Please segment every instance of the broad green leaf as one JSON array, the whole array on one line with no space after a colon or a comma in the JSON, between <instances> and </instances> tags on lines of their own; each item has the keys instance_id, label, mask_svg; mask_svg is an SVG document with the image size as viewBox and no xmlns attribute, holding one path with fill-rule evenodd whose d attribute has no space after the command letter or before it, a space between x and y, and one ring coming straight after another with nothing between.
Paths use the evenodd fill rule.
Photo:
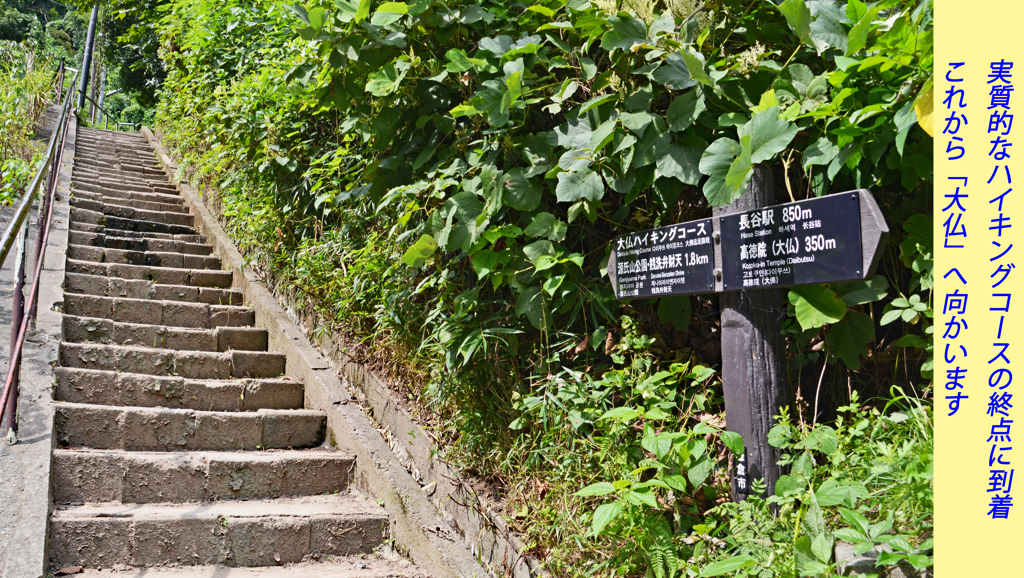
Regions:
<instances>
[{"instance_id":1,"label":"broad green leaf","mask_svg":"<svg viewBox=\"0 0 1024 578\"><path fill-rule=\"evenodd\" d=\"M670 105L667 111L667 122L670 130L676 132L682 132L689 128L692 124L706 108L705 98L702 91L696 89L687 92L675 98Z\"/></svg>"},{"instance_id":2,"label":"broad green leaf","mask_svg":"<svg viewBox=\"0 0 1024 578\"><path fill-rule=\"evenodd\" d=\"M733 162L743 151L740 143L728 138L720 138L713 142L705 151L701 158L699 165L700 171L709 177L702 188L706 198L711 206L723 206L729 204L743 193L737 193L726 186L725 179Z\"/></svg>"},{"instance_id":3,"label":"broad green leaf","mask_svg":"<svg viewBox=\"0 0 1024 578\"><path fill-rule=\"evenodd\" d=\"M835 323L842 319L848 310L845 302L837 296L835 292L825 286L819 285L806 285L791 288L789 292L789 301L794 307L797 320L804 331L821 327L826 324Z\"/></svg>"},{"instance_id":4,"label":"broad green leaf","mask_svg":"<svg viewBox=\"0 0 1024 578\"><path fill-rule=\"evenodd\" d=\"M354 22L358 23L360 22L369 16L370 6L370 0L360 0L358 10L357 10L353 19Z\"/></svg>"},{"instance_id":5,"label":"broad green leaf","mask_svg":"<svg viewBox=\"0 0 1024 578\"><path fill-rule=\"evenodd\" d=\"M472 265L479 278L482 279L492 272L498 266L507 262L510 256L508 251L495 251L487 249L483 249L475 253L472 258Z\"/></svg>"},{"instance_id":6,"label":"broad green leaf","mask_svg":"<svg viewBox=\"0 0 1024 578\"><path fill-rule=\"evenodd\" d=\"M804 150L803 157L803 165L805 169L813 165L828 165L839 155L839 147L833 143L824 135L823 135Z\"/></svg>"},{"instance_id":7,"label":"broad green leaf","mask_svg":"<svg viewBox=\"0 0 1024 578\"><path fill-rule=\"evenodd\" d=\"M846 283L831 284L838 296L849 306L854 306L881 300L887 295L888 283L886 279L880 275L876 275L873 279Z\"/></svg>"},{"instance_id":8,"label":"broad green leaf","mask_svg":"<svg viewBox=\"0 0 1024 578\"><path fill-rule=\"evenodd\" d=\"M702 177L699 168L701 155L707 146L684 146L680 144L671 144L656 161L656 176L673 177L684 183L696 186ZM699 140L699 137L691 137Z\"/></svg>"},{"instance_id":9,"label":"broad green leaf","mask_svg":"<svg viewBox=\"0 0 1024 578\"><path fill-rule=\"evenodd\" d=\"M523 247L523 250L528 260L535 264L539 261L541 257L554 257L555 254L554 247L550 241L544 240L540 240Z\"/></svg>"},{"instance_id":10,"label":"broad green leaf","mask_svg":"<svg viewBox=\"0 0 1024 578\"><path fill-rule=\"evenodd\" d=\"M432 235L424 234L405 252L401 259L404 264L413 268L418 268L423 266L426 262L436 251L438 247Z\"/></svg>"},{"instance_id":11,"label":"broad green leaf","mask_svg":"<svg viewBox=\"0 0 1024 578\"><path fill-rule=\"evenodd\" d=\"M600 419L609 419L625 421L630 421L641 415L636 409L629 407L616 407L604 413Z\"/></svg>"},{"instance_id":12,"label":"broad green leaf","mask_svg":"<svg viewBox=\"0 0 1024 578\"><path fill-rule=\"evenodd\" d=\"M615 486L610 482L599 482L589 485L574 493L575 496L586 497L607 495L615 492Z\"/></svg>"},{"instance_id":13,"label":"broad green leaf","mask_svg":"<svg viewBox=\"0 0 1024 578\"><path fill-rule=\"evenodd\" d=\"M867 345L874 337L874 323L868 315L855 311L850 311L842 320L831 327L826 335L826 339L830 356L841 359L848 368L855 370L860 368L860 359L868 354Z\"/></svg>"},{"instance_id":14,"label":"broad green leaf","mask_svg":"<svg viewBox=\"0 0 1024 578\"><path fill-rule=\"evenodd\" d=\"M611 27L602 37L601 44L602 48L609 51L620 50L630 52L637 46L644 45L647 41L647 27L644 21L636 18L628 17L613 16L607 20Z\"/></svg>"},{"instance_id":15,"label":"broad green leaf","mask_svg":"<svg viewBox=\"0 0 1024 578\"><path fill-rule=\"evenodd\" d=\"M728 171L725 176L725 185L732 193L737 198L742 195L745 190L753 171L754 166L751 160L751 139L750 135L743 135L740 139L741 151L737 158L731 163Z\"/></svg>"},{"instance_id":16,"label":"broad green leaf","mask_svg":"<svg viewBox=\"0 0 1024 578\"><path fill-rule=\"evenodd\" d=\"M834 539L826 531L812 538L811 551L819 563L823 565L829 563L832 557L834 543Z\"/></svg>"},{"instance_id":17,"label":"broad green leaf","mask_svg":"<svg viewBox=\"0 0 1024 578\"><path fill-rule=\"evenodd\" d=\"M748 555L739 555L709 564L700 572L700 578L706 578L729 575L739 570L756 564L756 559Z\"/></svg>"},{"instance_id":18,"label":"broad green leaf","mask_svg":"<svg viewBox=\"0 0 1024 578\"><path fill-rule=\"evenodd\" d=\"M595 158L607 144L612 141L617 123L615 119L610 119L599 125L592 134L590 144L590 149Z\"/></svg>"},{"instance_id":19,"label":"broad green leaf","mask_svg":"<svg viewBox=\"0 0 1024 578\"><path fill-rule=\"evenodd\" d=\"M316 7L308 10L308 19L310 26L318 32L322 29L326 19L326 10L321 7Z\"/></svg>"},{"instance_id":20,"label":"broad green leaf","mask_svg":"<svg viewBox=\"0 0 1024 578\"><path fill-rule=\"evenodd\" d=\"M848 36L844 24L847 20L846 16L836 4L827 2L815 2L814 7L817 14L811 25L811 36L816 42L816 49L820 55L826 48L822 44L836 48L842 53L846 53L848 46Z\"/></svg>"},{"instance_id":21,"label":"broad green leaf","mask_svg":"<svg viewBox=\"0 0 1024 578\"><path fill-rule=\"evenodd\" d=\"M682 56L690 76L693 80L697 82L713 88L715 87L715 81L704 71L704 56L700 53L695 53L688 50L682 51Z\"/></svg>"},{"instance_id":22,"label":"broad green leaf","mask_svg":"<svg viewBox=\"0 0 1024 578\"><path fill-rule=\"evenodd\" d=\"M460 49L450 49L446 54L447 63L446 67L449 72L455 73L467 71L479 66L486 66L486 61L480 59L470 58L464 50Z\"/></svg>"},{"instance_id":23,"label":"broad green leaf","mask_svg":"<svg viewBox=\"0 0 1024 578\"><path fill-rule=\"evenodd\" d=\"M774 426L769 432L768 437L768 443L774 447L781 448L788 447L794 433L793 429L791 426L784 424L779 424Z\"/></svg>"},{"instance_id":24,"label":"broad green leaf","mask_svg":"<svg viewBox=\"0 0 1024 578\"><path fill-rule=\"evenodd\" d=\"M397 21L403 16L408 13L408 4L401 2L385 2L375 12L371 19L371 23L377 26L387 26Z\"/></svg>"},{"instance_id":25,"label":"broad green leaf","mask_svg":"<svg viewBox=\"0 0 1024 578\"><path fill-rule=\"evenodd\" d=\"M934 137L933 102L934 87L931 80L929 80L918 97L914 100L914 109L918 123L925 132L930 136Z\"/></svg>"},{"instance_id":26,"label":"broad green leaf","mask_svg":"<svg viewBox=\"0 0 1024 578\"><path fill-rule=\"evenodd\" d=\"M541 287L537 286L531 286L521 291L517 298L515 306L515 313L519 316L525 316L534 328L539 330L546 329L550 326L550 319L545 315L544 308L543 293Z\"/></svg>"},{"instance_id":27,"label":"broad green leaf","mask_svg":"<svg viewBox=\"0 0 1024 578\"><path fill-rule=\"evenodd\" d=\"M787 0L777 7L785 18L790 28L800 41L807 43L816 48L810 39L812 18L810 11L804 0Z\"/></svg>"},{"instance_id":28,"label":"broad green leaf","mask_svg":"<svg viewBox=\"0 0 1024 578\"><path fill-rule=\"evenodd\" d=\"M533 220L526 228L524 232L527 236L535 238L540 237L544 237L554 241L560 241L564 238L567 227L565 223L546 211L534 216Z\"/></svg>"},{"instance_id":29,"label":"broad green leaf","mask_svg":"<svg viewBox=\"0 0 1024 578\"><path fill-rule=\"evenodd\" d=\"M687 475L694 488L701 486L707 479L711 472L714 462L706 455L702 455L697 461L691 464L687 471Z\"/></svg>"},{"instance_id":30,"label":"broad green leaf","mask_svg":"<svg viewBox=\"0 0 1024 578\"><path fill-rule=\"evenodd\" d=\"M589 148L573 148L562 154L558 162L558 166L565 171L572 172L578 171L587 168L593 164L594 159Z\"/></svg>"},{"instance_id":31,"label":"broad green leaf","mask_svg":"<svg viewBox=\"0 0 1024 578\"><path fill-rule=\"evenodd\" d=\"M755 113L766 111L770 108L779 106L779 102L774 89L770 89L762 94L758 105L751 108L751 111Z\"/></svg>"},{"instance_id":32,"label":"broad green leaf","mask_svg":"<svg viewBox=\"0 0 1024 578\"><path fill-rule=\"evenodd\" d=\"M869 497L868 491L866 487L862 482L856 481L841 481L834 478L830 478L821 484L816 492L816 496L821 506L832 506L842 504L846 504L850 507L855 507L857 500Z\"/></svg>"},{"instance_id":33,"label":"broad green leaf","mask_svg":"<svg viewBox=\"0 0 1024 578\"><path fill-rule=\"evenodd\" d=\"M577 172L567 173L558 173L558 183L556 187L556 194L558 202L574 202L584 198L591 201L599 201L604 195L604 187L599 175L589 169L584 169Z\"/></svg>"},{"instance_id":34,"label":"broad green leaf","mask_svg":"<svg viewBox=\"0 0 1024 578\"><path fill-rule=\"evenodd\" d=\"M839 441L837 433L830 426L818 425L798 446L813 450L820 451L829 456L833 455L838 448Z\"/></svg>"},{"instance_id":35,"label":"broad green leaf","mask_svg":"<svg viewBox=\"0 0 1024 578\"><path fill-rule=\"evenodd\" d=\"M807 490L806 480L801 476L793 475L781 475L777 481L775 487L775 495L782 497L788 494L800 494Z\"/></svg>"},{"instance_id":36,"label":"broad green leaf","mask_svg":"<svg viewBox=\"0 0 1024 578\"><path fill-rule=\"evenodd\" d=\"M582 105L577 112L577 114L581 115L586 112L607 102L615 100L619 97L617 94L605 94L607 95L602 95L592 98Z\"/></svg>"},{"instance_id":37,"label":"broad green leaf","mask_svg":"<svg viewBox=\"0 0 1024 578\"><path fill-rule=\"evenodd\" d=\"M741 138L748 134L751 138L750 150L751 156L751 163L755 165L769 160L786 149L798 131L796 124L778 118L779 112L778 107L771 107L764 111L754 114L749 122L739 128L738 133Z\"/></svg>"},{"instance_id":38,"label":"broad green leaf","mask_svg":"<svg viewBox=\"0 0 1024 578\"><path fill-rule=\"evenodd\" d=\"M395 92L406 75L409 69L407 63L400 72L394 62L388 64L378 72L368 74L369 81L366 86L365 90L376 96L384 96Z\"/></svg>"},{"instance_id":39,"label":"broad green leaf","mask_svg":"<svg viewBox=\"0 0 1024 578\"><path fill-rule=\"evenodd\" d=\"M596 509L593 516L592 525L592 531L595 536L600 534L608 524L620 515L625 505L619 501L607 504L603 504Z\"/></svg>"},{"instance_id":40,"label":"broad green leaf","mask_svg":"<svg viewBox=\"0 0 1024 578\"><path fill-rule=\"evenodd\" d=\"M698 83L693 77L687 67L687 63L684 58L684 51L680 51L669 54L666 58L664 62L653 74L653 79L657 82L662 84L670 90L680 91L694 86Z\"/></svg>"},{"instance_id":41,"label":"broad green leaf","mask_svg":"<svg viewBox=\"0 0 1024 578\"><path fill-rule=\"evenodd\" d=\"M807 507L802 522L803 527L807 534L813 539L826 533L827 528L825 523L824 516L813 492L808 494L810 500L804 500Z\"/></svg>"},{"instance_id":42,"label":"broad green leaf","mask_svg":"<svg viewBox=\"0 0 1024 578\"><path fill-rule=\"evenodd\" d=\"M542 194L542 188L530 179L525 176L525 169L517 167L509 170L505 175L505 189L502 196L503 203L513 209L527 212L536 209L540 202Z\"/></svg>"},{"instance_id":43,"label":"broad green leaf","mask_svg":"<svg viewBox=\"0 0 1024 578\"><path fill-rule=\"evenodd\" d=\"M691 307L690 298L687 294L682 296L664 297L659 299L658 310L658 315L660 323L670 323L679 331L687 332L691 318Z\"/></svg>"},{"instance_id":44,"label":"broad green leaf","mask_svg":"<svg viewBox=\"0 0 1024 578\"><path fill-rule=\"evenodd\" d=\"M513 39L508 36L502 35L492 38L482 38L479 43L480 50L485 50L490 52L495 56L499 58L511 49L514 45Z\"/></svg>"},{"instance_id":45,"label":"broad green leaf","mask_svg":"<svg viewBox=\"0 0 1024 578\"><path fill-rule=\"evenodd\" d=\"M739 433L730 431L723 431L720 436L722 441L736 457L742 456L745 450L745 446L742 437Z\"/></svg>"},{"instance_id":46,"label":"broad green leaf","mask_svg":"<svg viewBox=\"0 0 1024 578\"><path fill-rule=\"evenodd\" d=\"M864 540L872 538L871 531L871 523L861 514L853 510L845 508L839 508L839 513L849 526L860 534Z\"/></svg>"},{"instance_id":47,"label":"broad green leaf","mask_svg":"<svg viewBox=\"0 0 1024 578\"><path fill-rule=\"evenodd\" d=\"M845 53L849 56L865 48L867 44L868 36L872 24L881 9L878 5L867 10L857 21L850 31L848 37L848 43Z\"/></svg>"}]
</instances>

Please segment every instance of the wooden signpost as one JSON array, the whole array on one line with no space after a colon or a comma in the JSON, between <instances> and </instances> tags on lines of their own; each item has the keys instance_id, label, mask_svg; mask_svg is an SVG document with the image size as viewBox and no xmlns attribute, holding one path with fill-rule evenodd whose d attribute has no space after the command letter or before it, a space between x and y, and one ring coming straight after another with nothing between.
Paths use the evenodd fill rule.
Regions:
<instances>
[{"instance_id":1,"label":"wooden signpost","mask_svg":"<svg viewBox=\"0 0 1024 578\"><path fill-rule=\"evenodd\" d=\"M768 444L767 435L780 408L791 404L784 358L785 347L780 324L786 313L786 292L780 288L798 285L861 280L872 276L888 235L888 227L871 193L864 189L774 206L771 171L758 166L745 193L732 204L714 209L713 217L616 237L607 268L617 299L633 299L720 292L721 311L722 377L725 398L727 429L743 435L746 451L737 461L732 475L734 496L741 497L750 493L750 480L764 478L770 494L779 476L779 451Z\"/></svg>"}]
</instances>

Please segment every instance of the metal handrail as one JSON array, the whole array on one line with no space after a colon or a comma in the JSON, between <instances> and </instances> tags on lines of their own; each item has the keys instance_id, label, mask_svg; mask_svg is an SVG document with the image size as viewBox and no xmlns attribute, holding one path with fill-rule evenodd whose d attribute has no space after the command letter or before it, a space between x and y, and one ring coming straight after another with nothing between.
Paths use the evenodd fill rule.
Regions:
<instances>
[{"instance_id":1,"label":"metal handrail","mask_svg":"<svg viewBox=\"0 0 1024 578\"><path fill-rule=\"evenodd\" d=\"M101 110L108 117L112 117L114 116L110 113L103 107L95 101L87 94L83 94L82 96L91 103ZM117 122L115 126L130 126L134 131L136 126L135 123Z\"/></svg>"},{"instance_id":2,"label":"metal handrail","mask_svg":"<svg viewBox=\"0 0 1024 578\"><path fill-rule=\"evenodd\" d=\"M0 266L4 263L16 238L21 237L21 242L12 316L12 336L9 369L0 398L0 425L6 417L8 425L8 443L16 443L17 422L16 413L18 394L18 377L22 352L29 325L34 316L39 288L39 281L52 219L53 200L58 180L58 172L62 158L69 124L73 116L72 99L74 88L79 72L77 71L65 95L60 115L51 135L44 159L28 187L11 220L0 238ZM47 180L46 190L39 207L41 229L38 238L32 287L30 293L26 315L22 293L22 285L24 277L24 255L26 250L27 230L20 234L31 211L31 207L45 176Z\"/></svg>"}]
</instances>

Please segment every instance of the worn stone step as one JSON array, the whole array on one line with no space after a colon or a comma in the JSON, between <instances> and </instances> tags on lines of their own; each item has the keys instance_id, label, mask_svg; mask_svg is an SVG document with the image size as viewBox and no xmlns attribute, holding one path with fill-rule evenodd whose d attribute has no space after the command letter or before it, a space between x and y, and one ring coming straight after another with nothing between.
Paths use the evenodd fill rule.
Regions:
<instances>
[{"instance_id":1,"label":"worn stone step","mask_svg":"<svg viewBox=\"0 0 1024 578\"><path fill-rule=\"evenodd\" d=\"M211 329L217 327L239 327L255 325L255 311L249 307L230 305L212 305L204 303L192 303L179 301L114 297L105 297L93 295L65 293L63 309L63 313L76 316L102 318L120 322Z\"/></svg>"},{"instance_id":2,"label":"worn stone step","mask_svg":"<svg viewBox=\"0 0 1024 578\"><path fill-rule=\"evenodd\" d=\"M258 378L275 378L283 375L285 368L285 355L271 352L235 350L227 351L202 351L166 349L147 347L112 345L89 343L75 343L62 341L59 348L60 354L59 361L63 367L105 370L140 374L174 376L199 379Z\"/></svg>"},{"instance_id":3,"label":"worn stone step","mask_svg":"<svg viewBox=\"0 0 1024 578\"><path fill-rule=\"evenodd\" d=\"M102 263L69 259L65 262L67 272L132 280L146 280L165 285L181 285L199 287L228 288L232 283L232 275L230 271L205 270L145 266L111 263Z\"/></svg>"},{"instance_id":4,"label":"worn stone step","mask_svg":"<svg viewBox=\"0 0 1024 578\"><path fill-rule=\"evenodd\" d=\"M177 376L158 376L76 368L55 367L56 376L55 399L74 403L118 406L161 407L215 411L254 411L260 409L302 409L304 401L304 389L302 384L286 377L262 379L251 378L207 380L189 379Z\"/></svg>"},{"instance_id":5,"label":"worn stone step","mask_svg":"<svg viewBox=\"0 0 1024 578\"><path fill-rule=\"evenodd\" d=\"M82 198L97 202L158 212L173 212L187 214L189 211L188 207L179 203L174 203L158 202L136 198L136 199L116 197L107 195L101 193L79 190L72 187L72 198Z\"/></svg>"},{"instance_id":6,"label":"worn stone step","mask_svg":"<svg viewBox=\"0 0 1024 578\"><path fill-rule=\"evenodd\" d=\"M243 296L241 292L228 289L180 285L158 284L148 280L131 279L71 273L66 273L64 286L65 292L70 293L112 297L124 297L136 299L179 301L210 304L211 305L243 305Z\"/></svg>"},{"instance_id":7,"label":"worn stone step","mask_svg":"<svg viewBox=\"0 0 1024 578\"><path fill-rule=\"evenodd\" d=\"M161 408L111 406L54 402L57 445L64 448L112 449L130 451L234 451L317 447L324 442L326 424L326 413L310 410L278 410L262 409L252 412L224 412Z\"/></svg>"},{"instance_id":8,"label":"worn stone step","mask_svg":"<svg viewBox=\"0 0 1024 578\"><path fill-rule=\"evenodd\" d=\"M67 258L80 261L85 261L139 265L143 266L194 269L220 269L220 258L213 255L201 255L167 251L141 251L69 244L67 250Z\"/></svg>"},{"instance_id":9,"label":"worn stone step","mask_svg":"<svg viewBox=\"0 0 1024 578\"><path fill-rule=\"evenodd\" d=\"M173 234L139 231L127 231L112 229L108 231L106 227L99 225L72 221L68 224L69 230L123 237L135 237L139 238L172 240L192 243L205 244L206 240L205 236L196 234Z\"/></svg>"},{"instance_id":10,"label":"worn stone step","mask_svg":"<svg viewBox=\"0 0 1024 578\"><path fill-rule=\"evenodd\" d=\"M233 350L250 351L267 351L268 337L266 329L255 327L218 327L214 329L197 329L122 322L105 319L64 315L62 334L64 341L75 343L95 342L99 343L189 351L225 352Z\"/></svg>"},{"instance_id":11,"label":"worn stone step","mask_svg":"<svg viewBox=\"0 0 1024 578\"><path fill-rule=\"evenodd\" d=\"M94 163L77 163L73 172L73 176L76 181L87 184L110 185L131 185L146 188L156 185L168 185L165 177L158 175L149 175L133 170L129 167L125 168L113 161L98 161Z\"/></svg>"},{"instance_id":12,"label":"worn stone step","mask_svg":"<svg viewBox=\"0 0 1024 578\"><path fill-rule=\"evenodd\" d=\"M79 181L74 181L72 185L72 193L76 195L84 192L101 195L105 198L119 198L130 201L135 200L141 200L176 205L181 204L182 198L171 192L161 192L154 187L150 186L115 187L106 185L102 183L97 184Z\"/></svg>"},{"instance_id":13,"label":"worn stone step","mask_svg":"<svg viewBox=\"0 0 1024 578\"><path fill-rule=\"evenodd\" d=\"M280 450L256 452L128 452L113 450L58 450L53 451L52 476L55 503L105 503L115 502L139 504L178 502L206 502L216 500L247 500L330 494L347 491L354 460L351 456L342 452L322 449L299 451Z\"/></svg>"},{"instance_id":14,"label":"worn stone step","mask_svg":"<svg viewBox=\"0 0 1024 578\"><path fill-rule=\"evenodd\" d=\"M75 245L145 252L172 252L195 255L210 255L213 247L205 244L171 240L148 238L132 234L110 235L103 233L90 233L82 231L70 231L68 244Z\"/></svg>"},{"instance_id":15,"label":"worn stone step","mask_svg":"<svg viewBox=\"0 0 1024 578\"><path fill-rule=\"evenodd\" d=\"M222 501L198 505L87 505L55 509L50 522L50 561L53 568L80 565L89 568L108 568L174 565L207 565L220 564L236 567L274 566L330 557L369 554L383 544L388 532L387 514L379 505L364 496L340 495L245 501Z\"/></svg>"},{"instance_id":16,"label":"worn stone step","mask_svg":"<svg viewBox=\"0 0 1024 578\"><path fill-rule=\"evenodd\" d=\"M429 576L410 562L396 557L384 558L373 556L360 556L358 557L331 557L331 561L310 562L274 567L250 568L232 568L220 565L206 566L151 568L124 571L112 570L89 570L88 578L348 578L429 578Z\"/></svg>"},{"instance_id":17,"label":"worn stone step","mask_svg":"<svg viewBox=\"0 0 1024 578\"><path fill-rule=\"evenodd\" d=\"M182 213L178 211L154 211L122 205L112 204L76 196L72 196L69 202L72 207L98 212L107 215L127 219L147 221L172 225L187 226L194 226L194 216L187 213Z\"/></svg>"},{"instance_id":18,"label":"worn stone step","mask_svg":"<svg viewBox=\"0 0 1024 578\"><path fill-rule=\"evenodd\" d=\"M115 229L123 231L153 232L175 234L198 234L194 227L168 223L125 218L72 206L71 211L71 221L104 226L109 229Z\"/></svg>"}]
</instances>

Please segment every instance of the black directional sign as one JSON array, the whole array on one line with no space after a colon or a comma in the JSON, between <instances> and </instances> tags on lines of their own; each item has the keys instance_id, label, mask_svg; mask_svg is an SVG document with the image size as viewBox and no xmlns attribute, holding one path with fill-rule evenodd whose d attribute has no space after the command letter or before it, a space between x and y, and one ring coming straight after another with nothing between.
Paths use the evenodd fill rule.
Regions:
<instances>
[{"instance_id":1,"label":"black directional sign","mask_svg":"<svg viewBox=\"0 0 1024 578\"><path fill-rule=\"evenodd\" d=\"M713 230L712 219L703 219L620 236L616 240L608 266L617 298L628 299L711 292L715 290Z\"/></svg>"},{"instance_id":2,"label":"black directional sign","mask_svg":"<svg viewBox=\"0 0 1024 578\"><path fill-rule=\"evenodd\" d=\"M720 217L722 281L724 291L752 289L855 280L862 279L863 267L859 192L854 191Z\"/></svg>"},{"instance_id":3,"label":"black directional sign","mask_svg":"<svg viewBox=\"0 0 1024 578\"><path fill-rule=\"evenodd\" d=\"M608 269L617 298L630 299L723 291L735 291L865 279L873 272L889 230L870 192L866 190L858 190L628 234L615 238Z\"/></svg>"}]
</instances>

